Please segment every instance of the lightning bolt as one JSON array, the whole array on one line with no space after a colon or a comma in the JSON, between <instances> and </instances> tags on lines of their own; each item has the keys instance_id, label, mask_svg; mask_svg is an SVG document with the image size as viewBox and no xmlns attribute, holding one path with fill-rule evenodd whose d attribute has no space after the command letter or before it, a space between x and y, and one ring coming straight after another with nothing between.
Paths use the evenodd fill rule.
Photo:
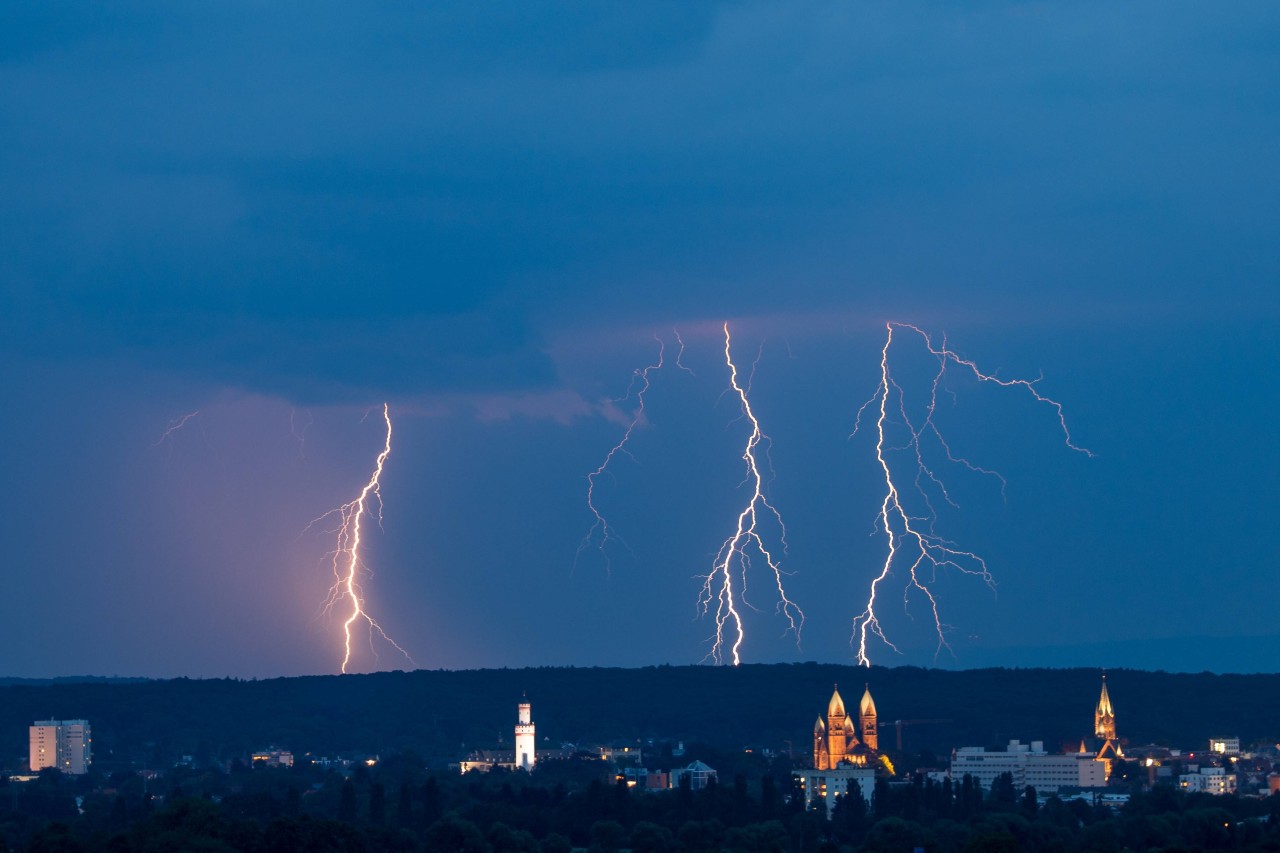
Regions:
<instances>
[{"instance_id":1,"label":"lightning bolt","mask_svg":"<svg viewBox=\"0 0 1280 853\"><path fill-rule=\"evenodd\" d=\"M606 570L611 572L611 561L607 552L609 541L617 541L635 556L634 552L627 543L616 534L596 503L596 487L599 478L605 474L615 457L624 454L634 459L627 447L634 432L645 421L645 395L651 387L650 373L663 369L664 363L665 343L655 334L654 339L658 346L656 362L634 371L626 393L623 397L608 401L608 404L621 404L635 396L636 403L629 422L621 438L608 452L599 466L587 475L588 486L586 500L587 506L594 518L592 525L580 543L574 563L594 541L605 562Z\"/></svg>"},{"instance_id":2,"label":"lightning bolt","mask_svg":"<svg viewBox=\"0 0 1280 853\"><path fill-rule=\"evenodd\" d=\"M298 460L305 460L305 450L306 434L308 430L314 423L314 419L310 413L306 412L306 422L299 427L297 420L297 412L296 408L290 408L290 431L292 436L297 443L298 447Z\"/></svg>"},{"instance_id":3,"label":"lightning bolt","mask_svg":"<svg viewBox=\"0 0 1280 853\"><path fill-rule=\"evenodd\" d=\"M936 513L928 491L932 487L951 506L956 506L939 475L928 465L922 442L930 439L940 448L946 460L977 473L997 478L1004 489L1004 478L955 454L934 421L939 391L949 365L970 373L980 382L988 382L1006 388L1020 387L1038 402L1054 409L1067 447L1090 457L1094 454L1073 442L1061 403L1038 393L1035 380L1007 380L982 372L974 361L959 356L943 341L937 347L928 333L908 323L889 322L880 362L880 381L871 398L858 410L851 439L860 429L865 411L875 407L876 457L884 478L885 493L874 527L885 534L888 552L877 576L872 580L865 609L853 619L858 664L870 666L868 643L872 635L896 652L899 648L888 638L876 612L877 594L896 566L905 565L904 608L913 592L924 598L933 617L937 640L936 655L949 648L937 598L929 586L944 568L979 577L994 590L994 579L984 558L962 548L935 533ZM908 414L906 394L889 369L895 330L918 335L937 364L923 416L917 425ZM913 491L923 499L923 515L913 515L906 505L903 490L889 461L893 452L910 453ZM906 430L902 445L887 446L889 428L894 420Z\"/></svg>"},{"instance_id":4,"label":"lightning bolt","mask_svg":"<svg viewBox=\"0 0 1280 853\"><path fill-rule=\"evenodd\" d=\"M200 414L199 410L194 410L175 418L171 419L165 431L161 436L152 446L157 447L171 439L172 435L183 428L190 420L196 417Z\"/></svg>"},{"instance_id":5,"label":"lightning bolt","mask_svg":"<svg viewBox=\"0 0 1280 853\"><path fill-rule=\"evenodd\" d=\"M766 453L769 439L763 432L750 404L748 392L739 382L738 369L732 358L730 327L724 323L724 355L730 374L730 389L738 395L741 412L752 428L742 455L746 468L745 483L752 487L750 499L738 515L734 533L721 544L710 572L704 576L698 602L701 614L707 615L715 604L714 627L711 649L705 659L720 664L724 663L728 632L732 634L732 642L728 647L729 656L734 666L741 664L740 651L745 638L744 625L739 604L747 604L745 597L747 574L751 564L750 552L757 553L772 572L778 595L776 611L783 615L798 644L805 614L788 597L783 584L783 570L759 532L759 517L763 509L779 524L781 549L786 550L786 527L779 512L768 500L756 454L763 442Z\"/></svg>"},{"instance_id":6,"label":"lightning bolt","mask_svg":"<svg viewBox=\"0 0 1280 853\"><path fill-rule=\"evenodd\" d=\"M665 363L665 343L656 333L652 339L659 345L655 363L634 370L626 394L622 397L607 401L609 405L620 405L634 397L636 406L621 438L608 452L599 466L587 475L588 484L586 500L587 506L593 517L592 525L581 541L575 556L575 566L584 551L594 543L605 561L606 571L611 572L611 561L607 552L609 541L616 541L628 550L635 558L635 552L614 530L596 503L596 488L599 480L606 472L616 456L623 454L635 460L627 447L635 431L646 422L645 397L651 386L651 374L662 369ZM672 328L679 347L674 361L678 368L693 375L693 371L681 362L686 346L677 329Z\"/></svg>"},{"instance_id":7,"label":"lightning bolt","mask_svg":"<svg viewBox=\"0 0 1280 853\"><path fill-rule=\"evenodd\" d=\"M387 460L391 452L392 426L388 405L384 403L383 412L386 429L385 445L376 459L374 471L355 499L331 510L308 524L308 528L329 517L337 516L338 526L329 533L336 533L336 546L331 555L334 579L322 611L329 614L338 605L348 604L351 610L343 623L344 643L344 655L341 664L341 672L346 673L352 654L352 627L362 621L366 623L370 634L371 650L374 633L380 636L416 666L410 654L391 638L365 608L359 577L362 569L368 572L360 556L363 522L371 504L376 500L378 525L382 520L382 498L380 490L380 480Z\"/></svg>"},{"instance_id":8,"label":"lightning bolt","mask_svg":"<svg viewBox=\"0 0 1280 853\"><path fill-rule=\"evenodd\" d=\"M672 331L679 348L675 359L675 363L678 368L686 372L691 376L696 375L692 369L683 364L682 360L685 349L685 343L677 328L673 327Z\"/></svg>"}]
</instances>

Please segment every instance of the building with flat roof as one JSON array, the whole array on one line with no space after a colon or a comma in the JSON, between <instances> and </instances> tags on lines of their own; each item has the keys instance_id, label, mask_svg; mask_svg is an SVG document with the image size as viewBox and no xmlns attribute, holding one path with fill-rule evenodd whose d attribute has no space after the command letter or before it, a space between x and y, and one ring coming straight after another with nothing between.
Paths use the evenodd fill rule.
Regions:
<instances>
[{"instance_id":1,"label":"building with flat roof","mask_svg":"<svg viewBox=\"0 0 1280 853\"><path fill-rule=\"evenodd\" d=\"M825 803L828 816L833 813L837 798L845 796L856 787L867 804L871 803L875 787L876 770L874 766L858 765L843 763L832 768L822 769L798 769L792 771L793 779L799 784L804 796L806 808L812 808L820 801Z\"/></svg>"},{"instance_id":2,"label":"building with flat roof","mask_svg":"<svg viewBox=\"0 0 1280 853\"><path fill-rule=\"evenodd\" d=\"M87 720L68 720L60 721L51 719L44 721L36 721L29 727L29 766L34 773L49 767L71 775L82 775L88 772L92 760L91 729Z\"/></svg>"},{"instance_id":3,"label":"building with flat roof","mask_svg":"<svg viewBox=\"0 0 1280 853\"><path fill-rule=\"evenodd\" d=\"M1063 788L1100 787L1106 785L1106 767L1089 752L1064 755L1052 755L1045 752L1042 741L1034 741L1028 745L1012 739L1005 751L988 751L981 747L963 747L952 752L951 777L957 781L967 774L989 791L994 779L1003 773L1010 773L1016 789L1020 790L1029 785L1035 788L1038 793L1054 793Z\"/></svg>"},{"instance_id":4,"label":"building with flat roof","mask_svg":"<svg viewBox=\"0 0 1280 853\"><path fill-rule=\"evenodd\" d=\"M1239 737L1219 737L1210 739L1209 744L1210 751L1220 755L1231 756L1237 756L1241 754L1241 746Z\"/></svg>"},{"instance_id":5,"label":"building with flat roof","mask_svg":"<svg viewBox=\"0 0 1280 853\"><path fill-rule=\"evenodd\" d=\"M1200 767L1197 772L1184 774L1179 777L1179 784L1182 789L1191 792L1197 792L1218 795L1234 794L1237 790L1237 776L1233 773L1228 773L1223 767Z\"/></svg>"}]
</instances>

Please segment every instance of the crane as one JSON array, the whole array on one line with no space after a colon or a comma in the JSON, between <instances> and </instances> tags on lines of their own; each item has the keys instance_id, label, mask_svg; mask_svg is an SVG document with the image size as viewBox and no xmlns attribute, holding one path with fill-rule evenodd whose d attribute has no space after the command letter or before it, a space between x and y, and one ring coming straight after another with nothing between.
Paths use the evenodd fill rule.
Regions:
<instances>
[{"instance_id":1,"label":"crane","mask_svg":"<svg viewBox=\"0 0 1280 853\"><path fill-rule=\"evenodd\" d=\"M953 722L949 719L914 719L910 720L896 720L893 724L895 728L896 740L896 748L900 753L903 748L903 728L907 726L930 724L943 724Z\"/></svg>"}]
</instances>

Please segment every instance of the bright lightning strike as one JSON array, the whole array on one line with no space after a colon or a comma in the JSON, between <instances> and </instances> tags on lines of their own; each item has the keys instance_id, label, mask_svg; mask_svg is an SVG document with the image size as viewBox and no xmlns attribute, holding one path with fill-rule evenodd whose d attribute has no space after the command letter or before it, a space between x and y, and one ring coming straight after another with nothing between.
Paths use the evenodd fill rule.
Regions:
<instances>
[{"instance_id":1,"label":"bright lightning strike","mask_svg":"<svg viewBox=\"0 0 1280 853\"><path fill-rule=\"evenodd\" d=\"M724 357L730 372L730 387L738 396L742 414L752 428L742 455L746 468L745 483L752 488L751 498L738 516L734 533L721 544L711 571L703 577L704 583L699 596L699 608L704 615L711 612L714 603L714 633L707 659L724 664L726 649L734 666L740 663L740 650L745 638L744 624L739 604L747 604L745 597L747 574L752 562L751 553L758 554L772 572L778 595L777 611L783 615L798 644L805 614L787 595L779 562L760 535L759 523L762 510L771 515L779 527L782 551L786 546L786 529L780 514L767 498L756 454L769 439L763 432L750 404L748 393L739 381L738 370L732 358L729 325L724 323L725 342Z\"/></svg>"},{"instance_id":2,"label":"bright lightning strike","mask_svg":"<svg viewBox=\"0 0 1280 853\"><path fill-rule=\"evenodd\" d=\"M335 579L324 606L324 613L331 612L335 606L346 605L351 609L343 623L344 643L344 655L341 664L341 672L346 674L352 655L352 627L362 621L367 624L371 649L374 633L380 636L416 666L408 652L392 639L366 609L359 579L362 570L369 573L360 556L362 525L371 503L376 500L378 522L381 526L382 499L380 489L380 480L387 460L391 452L392 425L388 405L384 403L383 415L386 426L386 435L384 447L377 457L373 473L356 498L313 520L308 527L330 516L337 516L338 520L336 547L332 554L332 565Z\"/></svg>"},{"instance_id":3,"label":"bright lightning strike","mask_svg":"<svg viewBox=\"0 0 1280 853\"><path fill-rule=\"evenodd\" d=\"M950 648L939 610L939 602L930 586L940 570L948 569L979 577L994 590L994 580L983 557L962 549L934 532L935 512L928 493L931 486L948 504L955 505L941 480L927 462L922 442L930 440L939 447L947 460L975 472L996 477L1004 485L1003 478L954 454L934 421L938 392L950 365L969 372L979 381L1006 387L1022 387L1037 401L1054 409L1067 447L1091 457L1093 453L1073 442L1060 402L1041 395L1035 386L1038 380L1005 380L981 371L976 364L948 349L945 338L938 347L926 332L911 324L889 322L880 362L880 382L874 394L858 411L853 434L857 434L867 408L876 408L876 457L884 478L885 495L876 520L876 529L886 534L888 552L877 576L872 580L865 609L853 620L858 664L870 666L868 643L872 635L897 652L897 646L890 641L876 613L877 593L894 569L905 565L904 608L913 592L925 598L933 618L937 639L937 653ZM890 370L890 356L895 330L918 335L937 364L923 416L917 425L909 415L905 392ZM924 512L915 516L906 505L901 477L896 477L890 461L894 452L908 453L911 487L923 500ZM906 431L899 445L888 445L888 433L895 423Z\"/></svg>"}]
</instances>

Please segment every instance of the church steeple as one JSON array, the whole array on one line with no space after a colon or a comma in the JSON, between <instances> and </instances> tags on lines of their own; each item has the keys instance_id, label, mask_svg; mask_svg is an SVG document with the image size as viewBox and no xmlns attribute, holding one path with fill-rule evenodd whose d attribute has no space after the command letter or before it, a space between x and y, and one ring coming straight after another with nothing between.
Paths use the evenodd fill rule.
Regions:
<instances>
[{"instance_id":1,"label":"church steeple","mask_svg":"<svg viewBox=\"0 0 1280 853\"><path fill-rule=\"evenodd\" d=\"M1107 688L1105 672L1102 677L1102 684L1099 702L1095 710L1095 736L1106 741L1114 740L1116 736L1115 716Z\"/></svg>"},{"instance_id":2,"label":"church steeple","mask_svg":"<svg viewBox=\"0 0 1280 853\"><path fill-rule=\"evenodd\" d=\"M1095 710L1095 736L1103 742L1094 759L1105 762L1106 766L1106 774L1109 779L1112 759L1124 757L1117 737L1115 715L1106 684L1105 671L1102 676L1102 683L1099 700Z\"/></svg>"},{"instance_id":3,"label":"church steeple","mask_svg":"<svg viewBox=\"0 0 1280 853\"><path fill-rule=\"evenodd\" d=\"M836 685L828 706L827 733L827 758L830 767L834 767L846 759L850 730L847 721L847 716L844 704Z\"/></svg>"},{"instance_id":4,"label":"church steeple","mask_svg":"<svg viewBox=\"0 0 1280 853\"><path fill-rule=\"evenodd\" d=\"M877 715L875 704L869 690L869 685L866 685L865 691L860 703L860 715L862 742L866 747L874 752L878 750Z\"/></svg>"},{"instance_id":5,"label":"church steeple","mask_svg":"<svg viewBox=\"0 0 1280 853\"><path fill-rule=\"evenodd\" d=\"M813 766L817 769L831 769L827 750L826 737L826 727L820 715L815 722L813 733L814 744L813 749Z\"/></svg>"}]
</instances>

